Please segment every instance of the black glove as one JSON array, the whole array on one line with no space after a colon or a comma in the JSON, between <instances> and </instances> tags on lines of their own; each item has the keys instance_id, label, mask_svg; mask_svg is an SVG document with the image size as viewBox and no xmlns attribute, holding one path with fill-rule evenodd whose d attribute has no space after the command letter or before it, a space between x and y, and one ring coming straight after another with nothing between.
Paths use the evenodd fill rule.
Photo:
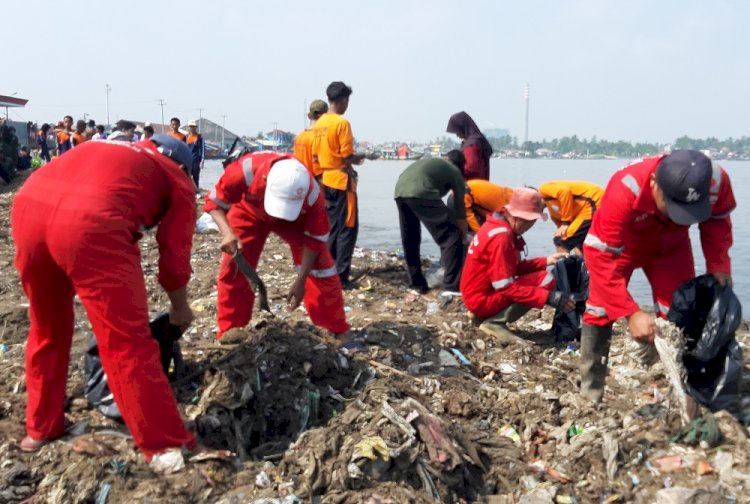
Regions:
<instances>
[{"instance_id":1,"label":"black glove","mask_svg":"<svg viewBox=\"0 0 750 504\"><path fill-rule=\"evenodd\" d=\"M560 291L551 291L548 296L547 301L547 305L552 307L558 310L563 308L563 307L569 299L574 301L574 298L572 294L567 294Z\"/></svg>"}]
</instances>

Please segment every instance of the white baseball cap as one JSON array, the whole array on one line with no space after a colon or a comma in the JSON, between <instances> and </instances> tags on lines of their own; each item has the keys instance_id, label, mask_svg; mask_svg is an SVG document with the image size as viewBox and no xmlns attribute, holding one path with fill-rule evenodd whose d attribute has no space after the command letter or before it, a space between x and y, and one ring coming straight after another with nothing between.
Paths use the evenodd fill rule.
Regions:
<instances>
[{"instance_id":1,"label":"white baseball cap","mask_svg":"<svg viewBox=\"0 0 750 504\"><path fill-rule=\"evenodd\" d=\"M265 210L270 216L293 222L299 217L304 201L308 194L310 186L310 173L300 162L294 159L282 159L273 164L267 176L264 203Z\"/></svg>"}]
</instances>

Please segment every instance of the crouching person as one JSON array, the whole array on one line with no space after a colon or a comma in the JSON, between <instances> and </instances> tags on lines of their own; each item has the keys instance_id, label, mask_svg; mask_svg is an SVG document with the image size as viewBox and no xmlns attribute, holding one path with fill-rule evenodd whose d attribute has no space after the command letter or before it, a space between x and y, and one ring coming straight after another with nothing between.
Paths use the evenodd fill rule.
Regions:
<instances>
[{"instance_id":1,"label":"crouching person","mask_svg":"<svg viewBox=\"0 0 750 504\"><path fill-rule=\"evenodd\" d=\"M522 235L530 229L540 217L546 221L546 216L542 213L544 205L541 195L534 189L522 187L514 189L510 202L489 216L473 239L468 251L461 282L461 290L465 304L475 317L481 320L480 330L507 342L518 341L506 325L517 320L532 308L541 308L546 304L567 312L575 308L574 299L554 290L554 279L545 269L566 254L560 253L529 260L521 258L526 249Z\"/></svg>"},{"instance_id":2,"label":"crouching person","mask_svg":"<svg viewBox=\"0 0 750 504\"><path fill-rule=\"evenodd\" d=\"M186 145L165 135L156 135L149 141L134 143L86 142L34 172L18 192L11 211L12 229L16 252L15 262L24 291L29 299L30 328L26 350L26 381L28 393L26 416L27 435L20 443L21 450L33 451L64 434L64 402L74 324L73 296L78 295L90 319L109 387L133 439L147 459L169 448L196 446L194 436L184 427L169 382L161 366L159 346L150 334L146 287L142 270L140 249L137 243L143 229L158 225L156 237L159 247L159 282L171 298L170 321L184 329L194 318L187 302L187 286L191 273L190 258L195 216L194 184L185 168L191 166L192 157Z\"/></svg>"}]
</instances>

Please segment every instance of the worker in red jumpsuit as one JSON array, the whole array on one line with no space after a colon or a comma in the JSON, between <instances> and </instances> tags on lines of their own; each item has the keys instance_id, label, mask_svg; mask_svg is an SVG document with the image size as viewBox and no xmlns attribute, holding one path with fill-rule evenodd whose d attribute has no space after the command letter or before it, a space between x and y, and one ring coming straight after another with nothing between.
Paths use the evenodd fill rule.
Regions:
<instances>
[{"instance_id":1,"label":"worker in red jumpsuit","mask_svg":"<svg viewBox=\"0 0 750 504\"><path fill-rule=\"evenodd\" d=\"M541 308L546 304L567 312L576 307L572 297L554 290L555 282L552 274L545 269L567 254L563 253L528 260L521 257L526 247L522 235L530 229L540 217L545 220L543 197L533 188L521 187L514 189L509 203L489 216L471 242L461 278L460 287L465 305L481 323L478 329L505 342L511 343L516 341L515 335L507 328L507 324L515 321L532 308Z\"/></svg>"},{"instance_id":2,"label":"worker in red jumpsuit","mask_svg":"<svg viewBox=\"0 0 750 504\"><path fill-rule=\"evenodd\" d=\"M594 216L590 232L584 242L584 256L590 278L590 294L583 320L581 347L582 394L598 403L603 396L613 321L626 316L631 336L637 341L648 343L653 341L656 330L655 317L641 310L628 291L627 285L635 268L642 268L651 286L657 314L662 317L667 316L674 291L679 285L695 276L694 262L688 231L690 225L698 223L707 272L713 274L722 285L731 280L731 264L728 252L732 242L732 227L729 215L736 205L729 177L724 170L699 151L691 150L677 150L670 154L647 158L623 168L612 177L605 191L601 207Z\"/></svg>"},{"instance_id":3,"label":"worker in red jumpsuit","mask_svg":"<svg viewBox=\"0 0 750 504\"><path fill-rule=\"evenodd\" d=\"M289 289L287 299L290 309L296 308L303 300L312 322L336 334L343 342L349 329L345 316L341 283L332 257L326 246L330 229L326 211L325 198L317 181L294 156L267 151L246 154L228 165L206 202L204 209L216 222L222 235L221 249L224 253L218 277L218 339L230 328L244 327L251 319L254 300L254 293L247 279L238 269L232 256L239 251L253 268L257 267L258 261L269 233L273 232L290 245L294 263L299 269L297 277Z\"/></svg>"},{"instance_id":4,"label":"worker in red jumpsuit","mask_svg":"<svg viewBox=\"0 0 750 504\"><path fill-rule=\"evenodd\" d=\"M138 242L143 230L158 225L156 239L160 249L158 280L171 300L170 321L176 325L187 328L193 316L187 301L186 287L191 274L190 259L195 217L195 188L185 166L192 166L189 148L165 135L155 135L152 140L133 144L88 141L34 172L16 194L11 213L12 231L16 249L15 263L30 304L30 330L26 349L27 435L20 443L21 450L36 451L47 442L64 435L64 405L69 358L74 328L73 296L78 295L90 319L110 389L133 439L147 459L169 447L194 447L195 439L183 424L168 380L162 369L158 343L151 337L146 290Z\"/></svg>"}]
</instances>

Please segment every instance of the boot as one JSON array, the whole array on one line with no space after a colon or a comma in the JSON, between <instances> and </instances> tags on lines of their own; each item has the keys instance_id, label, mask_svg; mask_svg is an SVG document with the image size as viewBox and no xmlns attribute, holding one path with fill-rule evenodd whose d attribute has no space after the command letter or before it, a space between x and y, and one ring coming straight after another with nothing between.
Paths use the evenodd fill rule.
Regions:
<instances>
[{"instance_id":1,"label":"boot","mask_svg":"<svg viewBox=\"0 0 750 504\"><path fill-rule=\"evenodd\" d=\"M507 327L507 324L517 320L532 308L520 304L514 303L494 316L483 320L479 326L479 330L495 338L500 342L504 344L519 344L529 346L529 342L520 338Z\"/></svg>"},{"instance_id":2,"label":"boot","mask_svg":"<svg viewBox=\"0 0 750 504\"><path fill-rule=\"evenodd\" d=\"M580 350L581 360L580 368L581 378L581 395L597 403L601 402L603 397L612 330L612 326L603 327L583 324L581 335L581 346Z\"/></svg>"}]
</instances>

